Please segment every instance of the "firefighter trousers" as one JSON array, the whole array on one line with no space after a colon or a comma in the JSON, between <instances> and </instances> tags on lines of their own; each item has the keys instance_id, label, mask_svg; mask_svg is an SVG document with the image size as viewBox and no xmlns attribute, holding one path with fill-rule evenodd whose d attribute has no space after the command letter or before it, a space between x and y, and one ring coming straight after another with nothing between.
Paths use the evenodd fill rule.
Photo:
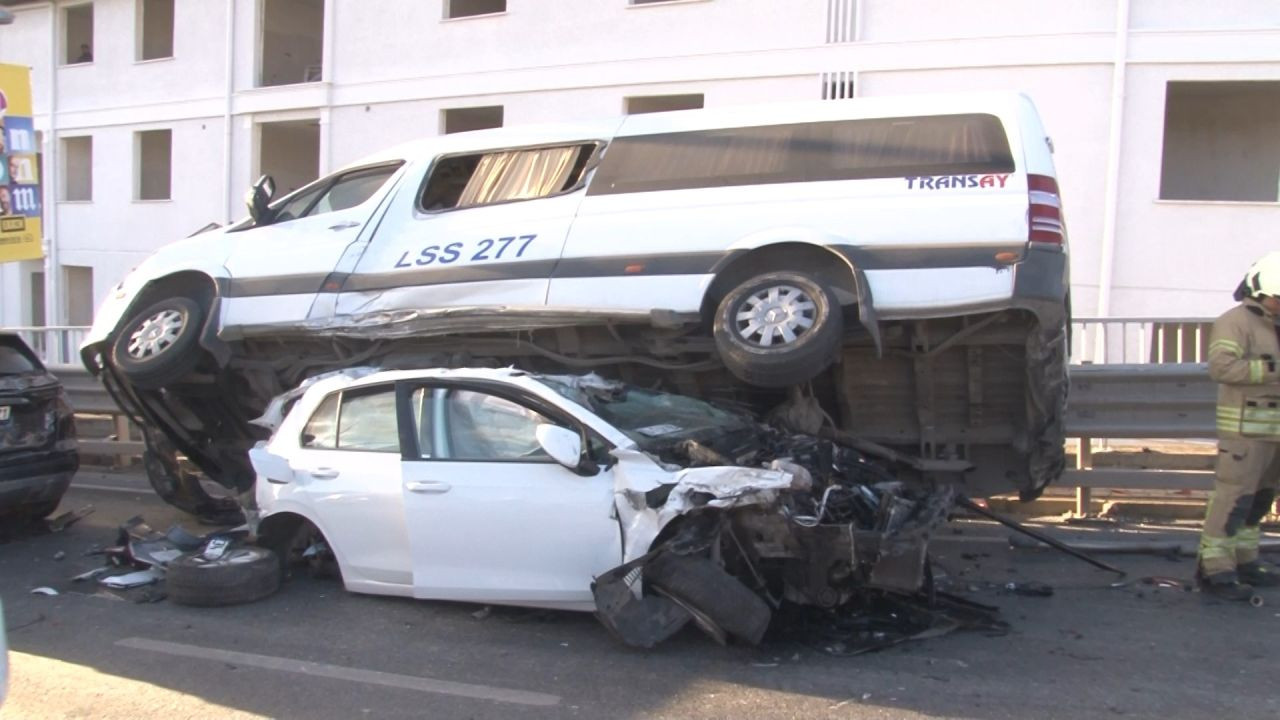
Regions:
<instances>
[{"instance_id":1,"label":"firefighter trousers","mask_svg":"<svg viewBox=\"0 0 1280 720\"><path fill-rule=\"evenodd\" d=\"M1237 565L1257 561L1259 554L1260 524L1274 502L1280 482L1280 443L1246 438L1222 438L1219 442L1214 489L1208 505L1199 547L1199 562L1203 573L1207 575L1235 571Z\"/></svg>"}]
</instances>

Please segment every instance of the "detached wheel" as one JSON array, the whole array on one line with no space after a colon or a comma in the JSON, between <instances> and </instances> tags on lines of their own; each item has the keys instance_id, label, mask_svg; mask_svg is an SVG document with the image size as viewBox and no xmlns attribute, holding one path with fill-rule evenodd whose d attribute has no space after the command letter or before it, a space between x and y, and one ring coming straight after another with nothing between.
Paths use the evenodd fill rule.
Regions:
<instances>
[{"instance_id":1,"label":"detached wheel","mask_svg":"<svg viewBox=\"0 0 1280 720\"><path fill-rule=\"evenodd\" d=\"M251 602L267 597L276 591L280 585L281 572L279 560L271 550L250 546L236 546L227 549L219 558L211 560L200 554L185 555L169 563L166 574L166 590L169 599L176 603L193 606L224 606Z\"/></svg>"},{"instance_id":2,"label":"detached wheel","mask_svg":"<svg viewBox=\"0 0 1280 720\"><path fill-rule=\"evenodd\" d=\"M173 297L161 301L146 308L131 318L114 341L112 350L114 363L133 384L144 389L156 389L180 379L194 369L200 358L197 339L204 317L204 311L198 303L187 297Z\"/></svg>"},{"instance_id":3,"label":"detached wheel","mask_svg":"<svg viewBox=\"0 0 1280 720\"><path fill-rule=\"evenodd\" d=\"M758 387L785 387L811 380L835 360L842 340L843 324L840 308L832 291L818 279L804 273L787 271L764 274L752 278L734 288L720 301L714 321L713 333L721 359L729 370L739 379Z\"/></svg>"},{"instance_id":4,"label":"detached wheel","mask_svg":"<svg viewBox=\"0 0 1280 720\"><path fill-rule=\"evenodd\" d=\"M771 611L768 605L754 592L709 558L662 553L645 567L645 579L661 594L669 598L689 612L698 626L716 641L723 644L728 635L753 645L760 642L770 622Z\"/></svg>"}]
</instances>

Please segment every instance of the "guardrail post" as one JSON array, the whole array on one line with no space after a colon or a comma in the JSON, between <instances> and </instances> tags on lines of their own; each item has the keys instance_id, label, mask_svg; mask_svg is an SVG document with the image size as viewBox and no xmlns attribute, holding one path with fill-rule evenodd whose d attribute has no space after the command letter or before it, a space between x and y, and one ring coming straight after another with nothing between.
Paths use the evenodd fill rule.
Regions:
<instances>
[{"instance_id":1,"label":"guardrail post","mask_svg":"<svg viewBox=\"0 0 1280 720\"><path fill-rule=\"evenodd\" d=\"M113 414L115 433L117 441L127 441L131 440L130 421L126 415L120 414ZM116 463L119 468L128 467L131 463L133 457L129 454L118 454L116 457Z\"/></svg>"},{"instance_id":2,"label":"guardrail post","mask_svg":"<svg viewBox=\"0 0 1280 720\"><path fill-rule=\"evenodd\" d=\"M1092 468L1092 455L1091 438L1082 437L1078 439L1079 445L1076 457L1076 470L1086 470ZM1091 509L1091 487L1076 487L1076 517L1086 517Z\"/></svg>"}]
</instances>

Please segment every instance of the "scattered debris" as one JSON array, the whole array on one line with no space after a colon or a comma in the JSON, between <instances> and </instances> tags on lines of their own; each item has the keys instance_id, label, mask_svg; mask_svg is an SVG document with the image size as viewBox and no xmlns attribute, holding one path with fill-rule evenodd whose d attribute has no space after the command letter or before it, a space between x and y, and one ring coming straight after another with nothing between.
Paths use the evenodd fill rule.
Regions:
<instances>
[{"instance_id":1,"label":"scattered debris","mask_svg":"<svg viewBox=\"0 0 1280 720\"><path fill-rule=\"evenodd\" d=\"M1191 591L1190 585L1185 581L1175 578L1163 576L1149 576L1141 579L1141 584L1159 587L1179 589L1185 591Z\"/></svg>"},{"instance_id":2,"label":"scattered debris","mask_svg":"<svg viewBox=\"0 0 1280 720\"><path fill-rule=\"evenodd\" d=\"M127 589L155 583L164 578L164 574L162 570L153 567L146 569L124 574L100 578L98 582L107 587L115 589Z\"/></svg>"},{"instance_id":3,"label":"scattered debris","mask_svg":"<svg viewBox=\"0 0 1280 720\"><path fill-rule=\"evenodd\" d=\"M74 523L93 513L95 509L93 505L87 505L77 510L63 512L46 520L46 525L49 531L54 533L61 532Z\"/></svg>"},{"instance_id":4,"label":"scattered debris","mask_svg":"<svg viewBox=\"0 0 1280 720\"><path fill-rule=\"evenodd\" d=\"M1051 597L1054 593L1054 589L1047 584L1035 581L1025 581L1023 582L1009 582L1002 587L1005 592L1017 595L1031 597Z\"/></svg>"},{"instance_id":5,"label":"scattered debris","mask_svg":"<svg viewBox=\"0 0 1280 720\"><path fill-rule=\"evenodd\" d=\"M37 587L30 590L30 594L49 596L55 596L60 595L58 591L51 587L45 586Z\"/></svg>"},{"instance_id":6,"label":"scattered debris","mask_svg":"<svg viewBox=\"0 0 1280 720\"><path fill-rule=\"evenodd\" d=\"M81 582L94 579L98 576L103 574L111 570L111 567L104 566L102 567L98 567L74 576L70 579L74 582Z\"/></svg>"},{"instance_id":7,"label":"scattered debris","mask_svg":"<svg viewBox=\"0 0 1280 720\"><path fill-rule=\"evenodd\" d=\"M54 561L63 561L66 557L66 552L59 550L53 556Z\"/></svg>"},{"instance_id":8,"label":"scattered debris","mask_svg":"<svg viewBox=\"0 0 1280 720\"><path fill-rule=\"evenodd\" d=\"M1127 572L1109 564L1095 559L1080 551L1048 535L1031 529L1022 524L993 512L964 496L957 496L956 501L957 505L988 519L992 520L1011 529L1028 536L1098 568L1114 573L1122 577L1126 576Z\"/></svg>"}]
</instances>

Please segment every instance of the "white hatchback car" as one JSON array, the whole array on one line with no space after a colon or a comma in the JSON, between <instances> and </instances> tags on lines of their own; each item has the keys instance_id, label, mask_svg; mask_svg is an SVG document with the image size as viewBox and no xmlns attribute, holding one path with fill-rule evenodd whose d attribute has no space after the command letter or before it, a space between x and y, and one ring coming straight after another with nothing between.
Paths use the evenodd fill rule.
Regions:
<instances>
[{"instance_id":1,"label":"white hatchback car","mask_svg":"<svg viewBox=\"0 0 1280 720\"><path fill-rule=\"evenodd\" d=\"M542 376L511 369L381 371L355 368L317 379L275 401L260 422L275 429L272 440L249 452L260 479L256 491L258 537L288 561L330 550L348 590L399 596L594 611L627 643L651 646L693 617L713 633L757 643L780 601L834 608L867 590L914 594L925 584L925 545L928 532L945 519L953 498L949 488L908 488L853 451L810 436L787 433L697 399L635 388L591 376ZM646 594L656 588L671 602Z\"/></svg>"},{"instance_id":2,"label":"white hatchback car","mask_svg":"<svg viewBox=\"0 0 1280 720\"><path fill-rule=\"evenodd\" d=\"M733 391L756 398L777 396L757 391L814 382L842 430L933 460L971 460L970 493L1038 492L1061 470L1068 289L1067 241L1050 144L1029 98L1007 93L883 98L734 107L632 116L572 125L501 129L430 138L367 158L276 201L266 178L250 192L251 219L164 247L130 274L103 303L83 347L84 359L146 427L155 485L176 498L199 491L179 470L178 451L218 482L243 491L254 481L244 454L256 436L248 422L272 396L321 371L363 363L407 367L511 364L557 371L591 367L700 394Z\"/></svg>"}]
</instances>

